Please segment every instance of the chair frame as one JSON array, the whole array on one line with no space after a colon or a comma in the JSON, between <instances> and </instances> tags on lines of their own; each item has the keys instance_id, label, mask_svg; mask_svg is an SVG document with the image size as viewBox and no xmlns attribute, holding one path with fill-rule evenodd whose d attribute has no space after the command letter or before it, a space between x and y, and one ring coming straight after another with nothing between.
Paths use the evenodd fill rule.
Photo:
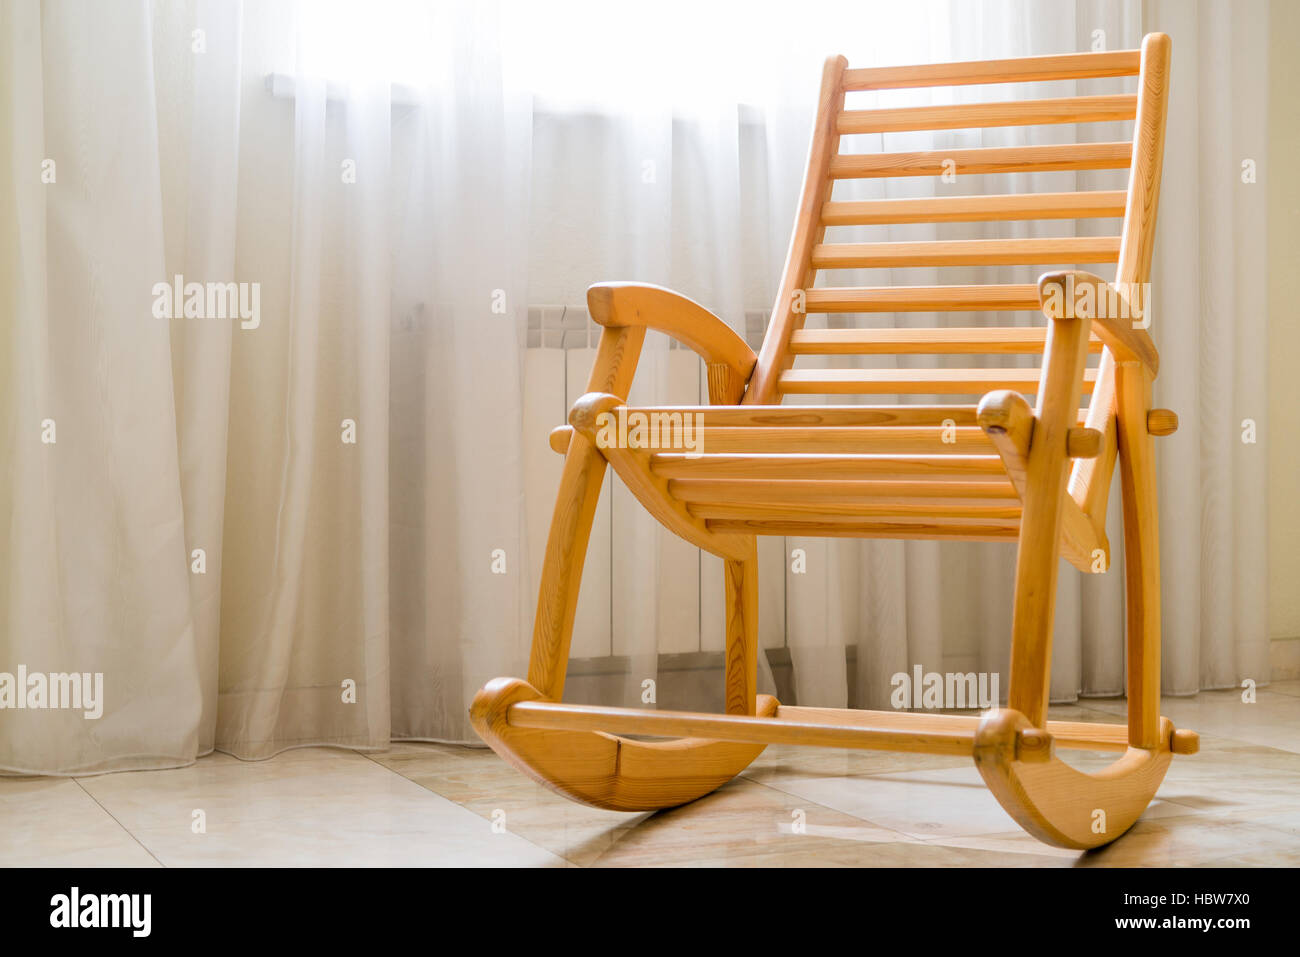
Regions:
<instances>
[{"instance_id":1,"label":"chair frame","mask_svg":"<svg viewBox=\"0 0 1300 957\"><path fill-rule=\"evenodd\" d=\"M1081 285L1118 297L1149 278L1163 152L1170 38L1151 33L1138 50L853 70L841 56L827 59L796 227L767 333L759 355L709 310L667 289L638 283L601 283L588 290L589 313L603 329L587 390L550 443L566 456L545 555L527 680L495 678L477 694L469 714L481 738L521 771L571 799L601 808L639 812L688 803L734 778L770 743L971 756L997 801L1028 831L1047 843L1078 849L1101 846L1128 831L1154 796L1174 755L1195 753L1199 738L1160 716L1160 591L1154 441L1178 427L1174 413L1151 407L1159 356L1146 329L1102 309L1085 316L1052 306ZM757 691L757 534L1018 541L1008 704L977 716L783 706ZM606 464L663 526L725 561L725 715L573 705L562 701L580 580ZM1127 609L1127 726L1046 720L1058 557L1089 573L1110 567L1104 522L1111 475L1117 463L1121 474ZM706 365L710 406L671 409L702 416L709 453L698 460L599 442L600 417L624 407L647 328L665 333L697 351ZM1128 191L834 202L830 186L843 176L936 175L952 156L963 173L1128 167ZM842 133L1135 119L1134 142L858 155L838 154ZM1123 216L1120 237L908 243L826 244L827 225ZM1101 96L881 110L845 110L847 91L1042 80L1139 75L1137 96ZM1082 270L1047 273L1035 286L813 288L820 268L1060 262L1117 262L1114 286ZM968 311L1042 308L1047 328L804 330L807 311ZM877 353L1039 353L1042 369L911 370L793 369L796 356ZM984 394L977 406L780 406L783 394L860 392ZM1100 773L1082 773L1055 756L1058 747L1122 754ZM979 452L945 458L932 454L940 420L948 418L957 452ZM1089 351L1102 353L1096 370L1085 368ZM1090 389L1093 401L1080 413L1080 392Z\"/></svg>"}]
</instances>

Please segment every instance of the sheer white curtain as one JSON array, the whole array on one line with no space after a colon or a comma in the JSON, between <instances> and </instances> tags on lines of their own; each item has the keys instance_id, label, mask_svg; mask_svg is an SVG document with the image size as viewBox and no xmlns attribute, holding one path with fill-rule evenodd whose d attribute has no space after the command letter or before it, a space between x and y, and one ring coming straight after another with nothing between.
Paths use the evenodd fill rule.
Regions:
<instances>
[{"instance_id":1,"label":"sheer white curtain","mask_svg":"<svg viewBox=\"0 0 1300 957\"><path fill-rule=\"evenodd\" d=\"M104 673L104 716L54 710L6 711L0 723L0 771L64 773L182 764L216 747L251 759L304 743L381 748L393 737L475 741L464 711L487 678L524 672L553 483L529 452L564 414L525 401L530 375L567 375L570 402L586 381L589 354L529 349L530 305L581 306L586 285L611 278L663 283L695 297L747 334L746 315L769 309L790 231L822 58L841 51L856 65L1054 52L1134 45L1149 28L1174 35L1175 73L1158 264L1159 399L1182 413L1184 428L1162 446L1167 688L1181 693L1264 675L1262 466L1236 445L1222 466L1235 418L1263 416L1262 384L1252 371L1264 345L1258 198L1233 186L1237 148L1264 155L1261 93L1264 48L1257 25L1222 8L1116 2L811 4L792 26L786 4L666 4L630 11L613 4L217 2L91 4L21 0L0 5L4 297L0 302L0 408L10 455L0 486L8 533L0 537L0 671ZM765 648L789 646L801 703L874 705L911 663L942 670L1006 670L1011 548L775 539L763 541L760 630ZM662 531L612 478L594 533L574 653L603 660L623 679L586 693L632 705L658 671L661 651L722 650L721 566ZM1063 574L1052 693L1058 699L1122 689L1120 575L1085 581ZM155 317L153 287L180 274L185 282L258 284L257 320ZM706 393L694 360L651 335L633 393L635 401L702 401ZM694 687L660 687L659 700L708 706ZM789 573L794 547L807 550L807 573Z\"/></svg>"}]
</instances>

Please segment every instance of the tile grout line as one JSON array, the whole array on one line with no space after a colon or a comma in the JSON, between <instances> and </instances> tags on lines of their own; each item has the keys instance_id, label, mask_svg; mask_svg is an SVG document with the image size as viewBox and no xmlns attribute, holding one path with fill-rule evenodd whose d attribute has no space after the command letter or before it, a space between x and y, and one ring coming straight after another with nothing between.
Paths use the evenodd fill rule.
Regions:
<instances>
[{"instance_id":1,"label":"tile grout line","mask_svg":"<svg viewBox=\"0 0 1300 957\"><path fill-rule=\"evenodd\" d=\"M141 841L139 837L128 828L89 791L82 784L80 778L74 777L73 780L82 791L98 806L136 843L161 867L166 868L168 867Z\"/></svg>"},{"instance_id":2,"label":"tile grout line","mask_svg":"<svg viewBox=\"0 0 1300 957\"><path fill-rule=\"evenodd\" d=\"M461 802L453 799L408 777L400 772L378 761L368 752L362 752L365 757L372 762L404 780L453 805L482 820L489 820L484 818ZM507 828L507 832L545 853L557 858L565 863L578 867L584 867L571 859L564 853L559 853Z\"/></svg>"}]
</instances>

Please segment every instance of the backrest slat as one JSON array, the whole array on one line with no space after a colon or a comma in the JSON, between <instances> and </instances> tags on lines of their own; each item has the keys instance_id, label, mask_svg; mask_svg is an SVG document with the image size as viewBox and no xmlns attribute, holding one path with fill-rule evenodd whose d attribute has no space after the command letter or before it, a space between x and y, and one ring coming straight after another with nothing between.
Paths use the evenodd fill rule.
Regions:
<instances>
[{"instance_id":1,"label":"backrest slat","mask_svg":"<svg viewBox=\"0 0 1300 957\"><path fill-rule=\"evenodd\" d=\"M840 134L856 134L1033 125L1132 120L1136 114L1137 96L1129 95L1087 96L1033 100L866 110L845 110L838 116L837 127Z\"/></svg>"},{"instance_id":2,"label":"backrest slat","mask_svg":"<svg viewBox=\"0 0 1300 957\"><path fill-rule=\"evenodd\" d=\"M938 86L1048 81L1122 76L1138 74L1140 67L1140 50L1125 50L1112 52L1054 55L997 60L956 62L895 67L848 69L843 72L844 90L851 91L914 88Z\"/></svg>"},{"instance_id":3,"label":"backrest slat","mask_svg":"<svg viewBox=\"0 0 1300 957\"><path fill-rule=\"evenodd\" d=\"M1124 190L1103 191L979 195L927 198L828 202L822 209L822 221L825 226L895 224L1013 220L1101 218L1122 217L1125 213L1127 194Z\"/></svg>"},{"instance_id":4,"label":"backrest slat","mask_svg":"<svg viewBox=\"0 0 1300 957\"><path fill-rule=\"evenodd\" d=\"M879 177L960 175L1128 168L1132 160L1133 143L1126 141L1117 142L954 149L891 153L838 155L831 162L829 174L833 178L875 178Z\"/></svg>"}]
</instances>

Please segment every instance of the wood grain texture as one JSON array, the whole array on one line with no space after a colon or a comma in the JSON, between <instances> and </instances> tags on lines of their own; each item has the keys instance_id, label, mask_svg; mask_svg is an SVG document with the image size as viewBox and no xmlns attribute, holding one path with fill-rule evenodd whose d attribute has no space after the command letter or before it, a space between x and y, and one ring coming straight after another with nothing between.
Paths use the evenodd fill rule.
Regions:
<instances>
[{"instance_id":1,"label":"wood grain texture","mask_svg":"<svg viewBox=\"0 0 1300 957\"><path fill-rule=\"evenodd\" d=\"M1157 493L1153 440L1145 426L1151 403L1151 374L1138 364L1118 364L1117 368L1118 444L1124 523L1127 641L1127 692L1130 741L1134 747L1154 747L1159 731L1161 611Z\"/></svg>"},{"instance_id":2,"label":"wood grain texture","mask_svg":"<svg viewBox=\"0 0 1300 957\"><path fill-rule=\"evenodd\" d=\"M747 404L770 404L777 394L776 387L779 377L793 363L787 347L791 333L803 326L807 309L799 309L798 294L812 289L816 277L811 262L812 248L823 241L825 229L818 214L831 197L832 183L830 169L839 147L839 135L835 130L836 119L844 104L842 77L848 61L841 56L827 58L824 68L807 167L801 193L794 230L783 273L755 371L743 401Z\"/></svg>"},{"instance_id":3,"label":"wood grain texture","mask_svg":"<svg viewBox=\"0 0 1300 957\"><path fill-rule=\"evenodd\" d=\"M1150 335L1139 325L1151 303L1132 302L1127 291L1091 273L1079 270L1071 270L1053 274L1061 279L1063 288L1067 290L1061 298L1061 307L1069 309L1085 307L1091 323L1092 332L1105 343L1119 362L1139 362L1148 368L1154 377L1158 370L1158 354Z\"/></svg>"},{"instance_id":4,"label":"wood grain texture","mask_svg":"<svg viewBox=\"0 0 1300 957\"><path fill-rule=\"evenodd\" d=\"M645 283L607 282L593 285L587 291L589 311L594 322L607 327L636 327L656 330L688 345L710 365L721 366L729 375L720 388L722 392L732 393L736 382L742 387L752 372L756 358L749 346L718 317L696 302L669 289Z\"/></svg>"},{"instance_id":5,"label":"wood grain texture","mask_svg":"<svg viewBox=\"0 0 1300 957\"><path fill-rule=\"evenodd\" d=\"M937 223L1055 219L1113 218L1123 217L1126 206L1126 192L1119 190L1041 193L995 194L827 202L822 208L821 219L825 226L902 224L929 222Z\"/></svg>"},{"instance_id":6,"label":"wood grain texture","mask_svg":"<svg viewBox=\"0 0 1300 957\"><path fill-rule=\"evenodd\" d=\"M1151 409L1147 414L1147 431L1153 436L1161 437L1171 435L1177 431L1179 423L1178 416L1174 411L1167 409Z\"/></svg>"},{"instance_id":7,"label":"wood grain texture","mask_svg":"<svg viewBox=\"0 0 1300 957\"><path fill-rule=\"evenodd\" d=\"M545 695L559 700L563 691L571 638L586 551L606 466L605 460L586 437L572 436L569 443L544 554L528 673L529 682ZM645 335L644 328L608 328L602 333L589 381L589 390L627 396Z\"/></svg>"},{"instance_id":8,"label":"wood grain texture","mask_svg":"<svg viewBox=\"0 0 1300 957\"><path fill-rule=\"evenodd\" d=\"M947 129L967 129L1014 126L1132 120L1136 113L1136 95L1115 94L928 106L856 110L845 110L838 116L837 129L841 135Z\"/></svg>"},{"instance_id":9,"label":"wood grain texture","mask_svg":"<svg viewBox=\"0 0 1300 957\"><path fill-rule=\"evenodd\" d=\"M1040 309L1036 284L1004 284L999 285L855 287L808 288L805 295L806 310L810 313L874 312L1012 311L1036 311Z\"/></svg>"},{"instance_id":10,"label":"wood grain texture","mask_svg":"<svg viewBox=\"0 0 1300 957\"><path fill-rule=\"evenodd\" d=\"M1040 370L1019 368L915 369L855 369L795 369L785 373L779 379L778 390L783 394L934 394L979 395L989 390L1009 389L1019 391L1035 392L1040 382ZM1095 377L1095 370L1090 369L1079 378L1082 389L1089 392ZM1082 344L1086 356L1087 344L1086 338Z\"/></svg>"},{"instance_id":11,"label":"wood grain texture","mask_svg":"<svg viewBox=\"0 0 1300 957\"><path fill-rule=\"evenodd\" d=\"M776 503L801 502L812 504L888 504L938 507L977 503L1018 504L1020 500L1010 481L929 481L897 482L805 479L801 480L705 479L673 479L669 483L669 493L684 503Z\"/></svg>"},{"instance_id":12,"label":"wood grain texture","mask_svg":"<svg viewBox=\"0 0 1300 957\"><path fill-rule=\"evenodd\" d=\"M929 730L975 735L983 715L961 715L897 711L893 712L782 705L777 710L777 717L791 720L838 721L846 724L904 728L921 727ZM1127 728L1121 724L1105 724L1088 722L1048 721L1046 731L1056 747L1063 749L1093 751L1127 751ZM1023 730L1032 730L1026 724ZM1186 732L1194 738L1194 732Z\"/></svg>"},{"instance_id":13,"label":"wood grain texture","mask_svg":"<svg viewBox=\"0 0 1300 957\"><path fill-rule=\"evenodd\" d=\"M1084 53L976 61L960 61L944 63L848 69L844 71L843 83L846 90L853 91L959 85L1043 81L1131 75L1139 72L1141 60L1137 49L1099 53Z\"/></svg>"},{"instance_id":14,"label":"wood grain texture","mask_svg":"<svg viewBox=\"0 0 1300 957\"><path fill-rule=\"evenodd\" d=\"M874 426L852 427L822 426L814 429L765 427L705 428L695 430L700 452L708 454L727 453L782 454L801 452L817 454L842 453L915 454L989 454L992 450L986 437L976 426Z\"/></svg>"},{"instance_id":15,"label":"wood grain texture","mask_svg":"<svg viewBox=\"0 0 1300 957\"><path fill-rule=\"evenodd\" d=\"M651 416L657 413L677 414L690 417L707 429L752 427L812 430L823 427L831 428L899 426L903 427L936 426L949 419L957 426L975 425L975 408L974 404L928 405L835 405L834 406L744 405L725 407L690 405L656 406L628 406L628 415Z\"/></svg>"},{"instance_id":16,"label":"wood grain texture","mask_svg":"<svg viewBox=\"0 0 1300 957\"><path fill-rule=\"evenodd\" d=\"M792 354L859 355L922 354L931 355L998 354L1041 354L1046 343L1046 329L1042 327L951 327L947 328L854 328L802 329L791 335L790 350ZM1103 349L1101 340L1093 337L1089 342L1089 352L1098 353Z\"/></svg>"},{"instance_id":17,"label":"wood grain texture","mask_svg":"<svg viewBox=\"0 0 1300 957\"><path fill-rule=\"evenodd\" d=\"M1149 277L1155 238L1157 211L1163 160L1170 69L1171 41L1166 34L1155 33L1145 36L1141 50L1141 75L1139 83L1137 112L1120 257L1116 272L1117 283L1145 282Z\"/></svg>"},{"instance_id":18,"label":"wood grain texture","mask_svg":"<svg viewBox=\"0 0 1300 957\"><path fill-rule=\"evenodd\" d=\"M1085 237L959 240L906 242L819 244L813 248L812 265L818 269L895 268L931 266L942 267L959 266L1082 263L1112 263L1118 261L1120 238L1116 237Z\"/></svg>"},{"instance_id":19,"label":"wood grain texture","mask_svg":"<svg viewBox=\"0 0 1300 957\"><path fill-rule=\"evenodd\" d=\"M551 449L560 454L566 454L573 435L573 431L571 426L565 425L554 428L549 434L548 439L548 443Z\"/></svg>"},{"instance_id":20,"label":"wood grain texture","mask_svg":"<svg viewBox=\"0 0 1300 957\"><path fill-rule=\"evenodd\" d=\"M897 751L970 757L973 753L973 734L968 730L935 729L926 721L927 715L908 715L914 720L907 724L871 725L835 719L824 721L806 715L761 717L631 709L536 702L514 704L508 711L511 727L541 729L608 729L616 733L634 733L661 736L687 736L711 740Z\"/></svg>"},{"instance_id":21,"label":"wood grain texture","mask_svg":"<svg viewBox=\"0 0 1300 957\"><path fill-rule=\"evenodd\" d=\"M886 520L830 521L780 520L772 518L741 518L737 519L709 519L706 524L712 530L719 533L776 536L805 536L809 537L920 540L999 541L1015 542L1019 533L1013 522L956 524L942 519L931 519L920 521Z\"/></svg>"},{"instance_id":22,"label":"wood grain texture","mask_svg":"<svg viewBox=\"0 0 1300 957\"><path fill-rule=\"evenodd\" d=\"M755 541L750 537L748 557L738 560L729 559L724 562L725 653L725 708L728 714L752 716L756 714L758 637L758 565Z\"/></svg>"},{"instance_id":23,"label":"wood grain texture","mask_svg":"<svg viewBox=\"0 0 1300 957\"><path fill-rule=\"evenodd\" d=\"M1011 483L1022 502L1028 493L1028 464L1034 425L1034 413L1023 396L1008 390L988 393L981 401L977 413L981 428L987 432L1004 464ZM1103 535L1099 536L1094 525L1073 500L1067 498L1062 507L1060 544L1063 556L1082 572L1096 572L1096 550L1100 549L1103 557L1102 569L1109 566L1109 546ZM1070 436L1078 436L1078 430L1068 430L1066 452L1070 454Z\"/></svg>"},{"instance_id":24,"label":"wood grain texture","mask_svg":"<svg viewBox=\"0 0 1300 957\"><path fill-rule=\"evenodd\" d=\"M1118 451L1115 388L1115 366L1113 354L1105 350L1098 365L1097 377L1084 424L1102 434L1102 447L1099 456L1074 460L1066 489L1070 497L1091 523L1095 538L1101 543L1104 550L1104 567L1109 570L1110 555L1105 526L1109 494Z\"/></svg>"},{"instance_id":25,"label":"wood grain texture","mask_svg":"<svg viewBox=\"0 0 1300 957\"><path fill-rule=\"evenodd\" d=\"M1026 716L1035 727L1043 727L1046 720L1054 608L1068 473L1066 435L1075 422L1087 351L1088 319L1048 317L1051 321L1025 468L1024 504L1016 565L1011 647L1011 667L1008 706ZM1040 283L1040 295L1055 281L1047 275Z\"/></svg>"},{"instance_id":26,"label":"wood grain texture","mask_svg":"<svg viewBox=\"0 0 1300 957\"><path fill-rule=\"evenodd\" d=\"M510 764L544 786L572 800L595 807L620 811L646 811L686 804L721 787L747 767L764 749L764 744L686 738L660 742L635 741L599 731L542 730L511 726L508 716L513 705L548 700L528 683L512 678L496 678L478 692L470 708L470 719L478 735ZM763 694L757 701L758 716L774 716L778 705L775 698Z\"/></svg>"},{"instance_id":27,"label":"wood grain texture","mask_svg":"<svg viewBox=\"0 0 1300 957\"><path fill-rule=\"evenodd\" d=\"M916 176L940 176L947 172L957 175L982 175L1021 172L1044 172L1064 170L1120 169L1130 166L1133 146L1128 141L1117 142L1009 147L990 147L886 153L837 155L831 162L829 174L832 179Z\"/></svg>"},{"instance_id":28,"label":"wood grain texture","mask_svg":"<svg viewBox=\"0 0 1300 957\"><path fill-rule=\"evenodd\" d=\"M789 455L705 455L690 459L683 453L661 453L651 455L651 471L663 478L734 479L879 479L895 481L991 478L1006 478L1005 470L996 455Z\"/></svg>"},{"instance_id":29,"label":"wood grain texture","mask_svg":"<svg viewBox=\"0 0 1300 957\"><path fill-rule=\"evenodd\" d=\"M656 519L668 529L692 544L722 558L744 559L753 545L746 538L713 532L668 494L666 481L651 471L648 453L644 450L600 444L601 416L615 412L624 402L619 396L589 392L577 401L570 415L570 424L615 470L626 487Z\"/></svg>"}]
</instances>

